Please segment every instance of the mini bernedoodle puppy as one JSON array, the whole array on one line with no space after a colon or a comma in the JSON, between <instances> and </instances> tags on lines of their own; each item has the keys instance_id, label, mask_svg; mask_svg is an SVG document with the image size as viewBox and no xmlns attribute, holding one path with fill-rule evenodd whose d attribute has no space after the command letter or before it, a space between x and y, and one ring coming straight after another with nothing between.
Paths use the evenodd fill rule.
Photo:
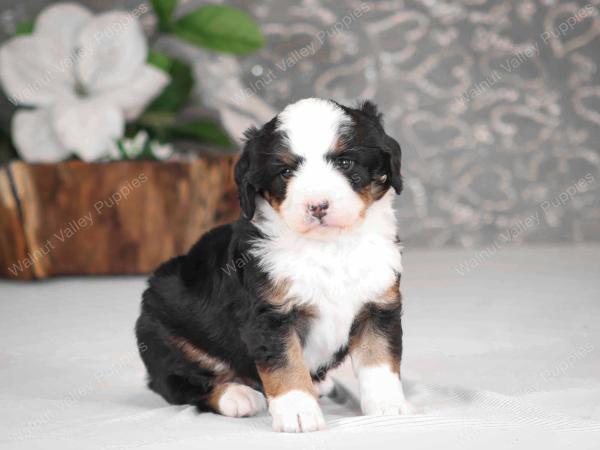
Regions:
<instances>
[{"instance_id":1,"label":"mini bernedoodle puppy","mask_svg":"<svg viewBox=\"0 0 600 450\"><path fill-rule=\"evenodd\" d=\"M400 377L402 346L400 277L402 269L393 200L402 190L400 145L385 133L376 105L366 101L356 109L343 106L333 101L309 98L290 105L260 129L252 128L245 133L247 141L235 170L243 218L206 233L186 255L176 257L160 266L150 278L136 327L141 356L147 368L150 388L174 404L192 404L202 410L235 417L254 415L268 406L275 431L304 432L322 429L326 425L317 399L331 390L333 383L325 375L350 355L359 386L362 412L368 415L408 413L411 408L404 397Z\"/></svg>"}]
</instances>

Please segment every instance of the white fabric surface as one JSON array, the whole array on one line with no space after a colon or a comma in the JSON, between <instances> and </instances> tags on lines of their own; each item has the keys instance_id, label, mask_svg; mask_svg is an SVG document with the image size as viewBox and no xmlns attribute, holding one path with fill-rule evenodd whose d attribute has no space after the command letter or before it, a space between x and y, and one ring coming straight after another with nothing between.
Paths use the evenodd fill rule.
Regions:
<instances>
[{"instance_id":1,"label":"white fabric surface","mask_svg":"<svg viewBox=\"0 0 600 450\"><path fill-rule=\"evenodd\" d=\"M242 420L195 412L193 407L171 406L145 388L143 366L136 352L133 329L145 280L141 277L73 278L32 283L0 282L0 449L202 449L255 448L259 449L444 448L545 448L600 449L600 246L580 248L506 248L462 277L455 269L475 251L405 251L403 276L405 345L403 372L407 396L421 411L417 415L393 417L362 417L350 396L343 405L323 400L328 430L300 436L272 433L268 414ZM350 392L356 388L347 366L337 373L337 378Z\"/></svg>"}]
</instances>

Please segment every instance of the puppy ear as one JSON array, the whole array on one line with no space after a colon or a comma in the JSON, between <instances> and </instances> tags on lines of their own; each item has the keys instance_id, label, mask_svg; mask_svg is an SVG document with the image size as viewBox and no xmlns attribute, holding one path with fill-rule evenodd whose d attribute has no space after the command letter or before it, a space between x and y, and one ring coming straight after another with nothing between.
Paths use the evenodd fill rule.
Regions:
<instances>
[{"instance_id":1,"label":"puppy ear","mask_svg":"<svg viewBox=\"0 0 600 450\"><path fill-rule=\"evenodd\" d=\"M390 156L390 168L391 184L397 194L400 194L403 188L403 182L401 174L401 148L397 141L386 134L384 140L384 151Z\"/></svg>"},{"instance_id":2,"label":"puppy ear","mask_svg":"<svg viewBox=\"0 0 600 450\"><path fill-rule=\"evenodd\" d=\"M252 158L257 142L258 130L254 127L250 127L244 134L246 141L240 158L236 164L234 171L235 180L238 187L240 204L244 216L250 221L254 215L255 209L255 199L257 191L251 180L252 168Z\"/></svg>"},{"instance_id":3,"label":"puppy ear","mask_svg":"<svg viewBox=\"0 0 600 450\"><path fill-rule=\"evenodd\" d=\"M382 117L382 113L379 113L377 106L369 100L365 100L360 104L359 105L358 109L366 115L378 121L380 121Z\"/></svg>"},{"instance_id":4,"label":"puppy ear","mask_svg":"<svg viewBox=\"0 0 600 450\"><path fill-rule=\"evenodd\" d=\"M375 120L379 129L384 136L384 147L383 149L389 157L390 183L398 195L400 194L403 188L403 183L401 175L401 148L397 141L386 134L382 122L383 115L378 110L377 106L373 102L366 100L359 107L360 111L372 119Z\"/></svg>"}]
</instances>

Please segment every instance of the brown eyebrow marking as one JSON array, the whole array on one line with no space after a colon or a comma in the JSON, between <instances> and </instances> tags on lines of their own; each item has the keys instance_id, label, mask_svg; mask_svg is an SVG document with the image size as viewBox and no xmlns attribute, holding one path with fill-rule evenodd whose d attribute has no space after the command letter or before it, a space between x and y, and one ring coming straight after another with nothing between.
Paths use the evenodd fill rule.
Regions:
<instances>
[{"instance_id":1,"label":"brown eyebrow marking","mask_svg":"<svg viewBox=\"0 0 600 450\"><path fill-rule=\"evenodd\" d=\"M338 136L335 143L334 144L332 149L329 153L333 155L337 155L341 153L347 149L347 139L342 136Z\"/></svg>"},{"instance_id":2,"label":"brown eyebrow marking","mask_svg":"<svg viewBox=\"0 0 600 450\"><path fill-rule=\"evenodd\" d=\"M294 154L290 149L286 147L287 148L281 149L277 152L277 155L281 162L291 167L292 166L296 166L300 161L301 160L299 156Z\"/></svg>"}]
</instances>

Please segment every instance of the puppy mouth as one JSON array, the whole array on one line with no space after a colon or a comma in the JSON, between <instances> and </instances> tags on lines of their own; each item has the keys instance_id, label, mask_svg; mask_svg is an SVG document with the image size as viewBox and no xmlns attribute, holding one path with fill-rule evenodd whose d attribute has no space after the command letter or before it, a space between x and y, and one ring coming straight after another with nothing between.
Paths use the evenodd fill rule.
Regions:
<instances>
[{"instance_id":1,"label":"puppy mouth","mask_svg":"<svg viewBox=\"0 0 600 450\"><path fill-rule=\"evenodd\" d=\"M335 223L331 223L331 219L326 216L321 218L317 218L312 216L307 216L305 219L305 229L303 232L304 234L320 230L342 230L348 227L347 226L343 226Z\"/></svg>"},{"instance_id":2,"label":"puppy mouth","mask_svg":"<svg viewBox=\"0 0 600 450\"><path fill-rule=\"evenodd\" d=\"M329 227L331 226L327 221L326 215L325 217L318 218L313 216L306 216L305 219L305 223L309 229L315 228L318 227Z\"/></svg>"}]
</instances>

